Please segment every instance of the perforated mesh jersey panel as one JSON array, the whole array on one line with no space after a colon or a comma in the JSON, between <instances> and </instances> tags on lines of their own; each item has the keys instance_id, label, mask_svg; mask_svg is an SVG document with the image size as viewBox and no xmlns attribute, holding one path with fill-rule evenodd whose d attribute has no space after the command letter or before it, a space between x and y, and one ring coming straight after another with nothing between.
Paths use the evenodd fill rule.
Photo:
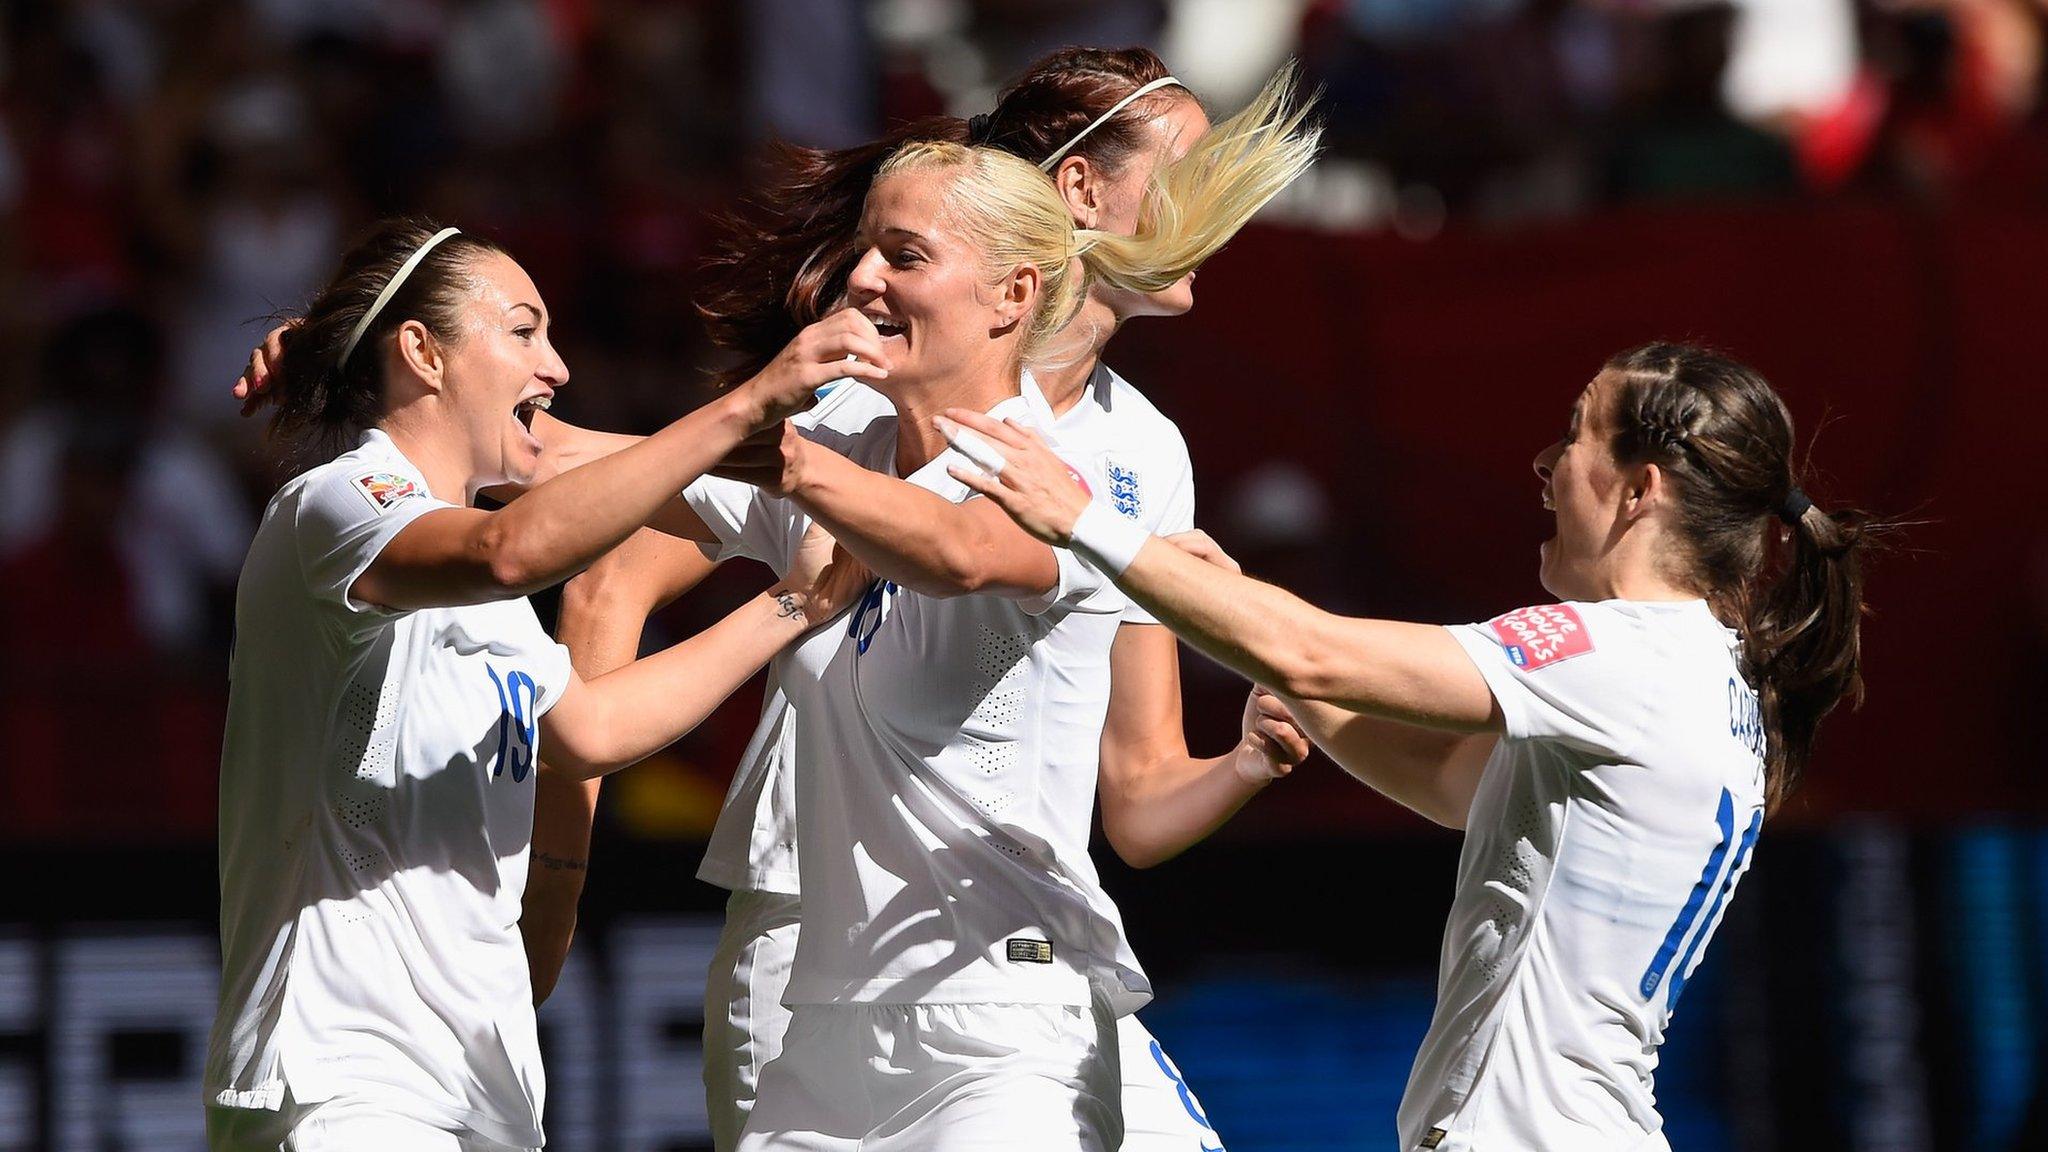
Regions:
<instances>
[{"instance_id":1,"label":"perforated mesh jersey panel","mask_svg":"<svg viewBox=\"0 0 2048 1152\"><path fill-rule=\"evenodd\" d=\"M395 683L359 681L351 685L342 703L342 735L331 774L330 803L337 818L357 830L383 819L388 810L394 763L397 696ZM351 860L351 868L366 867Z\"/></svg>"},{"instance_id":2,"label":"perforated mesh jersey panel","mask_svg":"<svg viewBox=\"0 0 2048 1152\"><path fill-rule=\"evenodd\" d=\"M996 684L1005 679L1021 665L1030 650L1030 641L1024 636L998 633L984 626L977 648L976 659L976 671L985 683Z\"/></svg>"}]
</instances>

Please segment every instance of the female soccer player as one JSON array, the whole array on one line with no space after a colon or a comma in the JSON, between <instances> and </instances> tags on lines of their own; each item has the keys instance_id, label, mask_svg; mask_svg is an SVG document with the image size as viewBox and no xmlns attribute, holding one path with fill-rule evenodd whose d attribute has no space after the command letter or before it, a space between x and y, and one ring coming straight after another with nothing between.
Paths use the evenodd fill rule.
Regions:
<instances>
[{"instance_id":1,"label":"female soccer player","mask_svg":"<svg viewBox=\"0 0 2048 1152\"><path fill-rule=\"evenodd\" d=\"M1170 285L1217 248L1276 184L1204 162L1168 168L1162 194L1175 197L1180 227L1128 237L1077 229L1050 183L1030 165L997 150L935 143L908 145L881 169L860 224L868 248L849 280L849 298L882 332L892 415L822 446L789 433L728 467L787 499L702 481L686 494L704 525L668 524L700 539L707 528L725 551L778 563L781 544L814 518L874 570L895 577L875 584L842 635L818 634L784 662L782 688L801 720L794 735L803 924L785 1002L793 1006L788 1045L767 1069L741 1145L920 1147L936 1143L1113 1148L1120 1138L1120 1091L1110 1016L1129 985L1101 983L1115 969L1121 934L1086 853L1111 642L1123 606L1083 564L1034 542L944 478L938 437L926 418L949 396L1018 411L1021 365L1035 361L1081 302L1081 269L1138 292ZM1297 138L1276 121L1238 162L1292 169Z\"/></svg>"},{"instance_id":2,"label":"female soccer player","mask_svg":"<svg viewBox=\"0 0 2048 1152\"><path fill-rule=\"evenodd\" d=\"M1863 563L1875 526L1857 513L1830 515L1811 504L1798 482L1789 410L1756 372L1699 348L1658 343L1613 357L1576 400L1566 436L1534 460L1558 531L1541 549L1541 583L1564 602L1516 610L1484 623L1450 628L1330 616L1275 587L1214 567L1133 527L1076 487L1033 434L965 410L947 414L1008 454L998 478L955 472L1038 537L1087 554L1185 640L1294 701L1317 741L1363 780L1429 818L1467 832L1443 953L1437 1007L1397 1118L1403 1150L1664 1148L1651 1077L1672 1011L1747 864L1764 816L1786 795L1809 759L1819 721L1842 699L1859 699Z\"/></svg>"},{"instance_id":3,"label":"female soccer player","mask_svg":"<svg viewBox=\"0 0 2048 1152\"><path fill-rule=\"evenodd\" d=\"M270 502L242 573L221 779L222 995L207 1067L210 1143L217 1149L536 1149L543 1089L525 957L516 930L543 727L551 765L585 776L631 763L688 730L767 658L866 583L847 563L814 581L798 574L689 643L586 683L541 629L524 595L567 577L613 546L750 433L777 424L831 377L886 375L873 325L851 314L808 328L783 358L731 394L641 442L547 483L497 513L465 507L481 487L532 480L542 452L528 425L569 375L548 341L546 306L526 273L497 246L450 228L387 221L351 252L284 343L274 382L280 432L351 449L287 482Z\"/></svg>"},{"instance_id":4,"label":"female soccer player","mask_svg":"<svg viewBox=\"0 0 2048 1152\"><path fill-rule=\"evenodd\" d=\"M757 359L794 324L790 316L816 315L841 296L855 258L855 211L881 162L905 140L976 140L1028 159L1052 176L1077 225L1128 235L1136 230L1147 182L1161 158L1180 158L1210 127L1201 107L1149 50L1068 49L1044 60L1006 93L991 116L914 124L888 140L832 154L791 149L776 181L734 221L719 285L703 308L726 343ZM791 758L797 720L779 686L783 656L774 663L761 722L741 762L698 876L734 892L707 990L705 1083L715 1146L730 1150L750 1107L759 1070L779 1053L788 1015L779 1003L796 945L799 905ZM1223 757L1194 759L1182 734L1177 646L1165 630L1132 605L1113 636L1110 700L1100 751L1104 826L1120 855L1139 866L1157 863L1201 838L1307 753L1300 735L1269 697L1248 703L1242 743ZM1193 528L1193 484L1184 441L1175 425L1098 359L1122 321L1136 315L1176 315L1192 306L1191 274L1154 293L1123 291L1100 281L1032 373L1057 416L1052 426L1070 457L1086 457L1119 493L1125 512L1160 535ZM696 551L643 534L569 588L562 636L585 668L607 668L633 657L645 613L686 590L707 567ZM1126 1149L1185 1149L1221 1143L1177 1070L1135 1015L1119 1017ZM525 923L537 981L544 990L564 955L583 872L572 868L529 891ZM595 788L543 781L535 842L579 863L587 846ZM841 437L895 414L885 397L856 383L842 386L796 422ZM1282 83L1224 134L1242 144L1289 104ZM1150 993L1119 932L1121 963L1134 1003Z\"/></svg>"}]
</instances>

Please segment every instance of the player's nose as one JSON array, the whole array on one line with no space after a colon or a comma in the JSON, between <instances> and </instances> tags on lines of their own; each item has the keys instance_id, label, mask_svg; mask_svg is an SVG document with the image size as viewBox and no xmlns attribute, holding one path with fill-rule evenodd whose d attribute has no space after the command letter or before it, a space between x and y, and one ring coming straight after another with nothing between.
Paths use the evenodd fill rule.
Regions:
<instances>
[{"instance_id":1,"label":"player's nose","mask_svg":"<svg viewBox=\"0 0 2048 1152\"><path fill-rule=\"evenodd\" d=\"M886 287L880 272L886 264L886 259L878 248L871 247L860 258L849 275L848 282L849 295L857 305L880 297Z\"/></svg>"}]
</instances>

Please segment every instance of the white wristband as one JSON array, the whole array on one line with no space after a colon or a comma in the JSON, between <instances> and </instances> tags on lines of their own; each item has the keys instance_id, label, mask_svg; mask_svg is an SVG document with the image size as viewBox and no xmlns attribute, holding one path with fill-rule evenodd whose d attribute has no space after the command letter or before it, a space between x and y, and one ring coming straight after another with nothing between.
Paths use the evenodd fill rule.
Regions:
<instances>
[{"instance_id":1,"label":"white wristband","mask_svg":"<svg viewBox=\"0 0 2048 1152\"><path fill-rule=\"evenodd\" d=\"M1071 550L1111 577L1120 576L1129 568L1152 535L1141 526L1112 511L1099 501L1091 501L1077 518L1070 539Z\"/></svg>"}]
</instances>

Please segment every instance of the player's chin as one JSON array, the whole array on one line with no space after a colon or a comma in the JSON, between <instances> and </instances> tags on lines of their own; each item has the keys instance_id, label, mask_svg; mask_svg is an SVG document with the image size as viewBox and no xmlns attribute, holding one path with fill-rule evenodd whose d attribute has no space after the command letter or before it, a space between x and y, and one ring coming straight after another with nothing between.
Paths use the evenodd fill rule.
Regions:
<instances>
[{"instance_id":1,"label":"player's chin","mask_svg":"<svg viewBox=\"0 0 2048 1152\"><path fill-rule=\"evenodd\" d=\"M521 487L531 486L541 473L542 453L539 443L528 437L525 442L512 444L503 455L503 483Z\"/></svg>"},{"instance_id":2,"label":"player's chin","mask_svg":"<svg viewBox=\"0 0 2048 1152\"><path fill-rule=\"evenodd\" d=\"M1161 317L1170 317L1184 315L1192 309L1195 301L1192 286L1192 275L1163 290L1146 295L1144 312Z\"/></svg>"},{"instance_id":3,"label":"player's chin","mask_svg":"<svg viewBox=\"0 0 2048 1152\"><path fill-rule=\"evenodd\" d=\"M1555 537L1543 541L1539 546L1539 583L1550 593L1557 595L1555 584L1555 555L1557 542Z\"/></svg>"}]
</instances>

